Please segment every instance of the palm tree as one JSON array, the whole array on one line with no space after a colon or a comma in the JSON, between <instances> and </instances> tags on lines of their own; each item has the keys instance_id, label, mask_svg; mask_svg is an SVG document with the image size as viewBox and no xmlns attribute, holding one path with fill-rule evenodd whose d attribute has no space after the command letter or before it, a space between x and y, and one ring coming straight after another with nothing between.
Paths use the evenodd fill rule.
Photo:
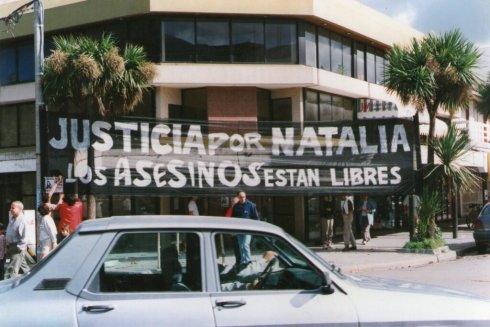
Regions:
<instances>
[{"instance_id":1,"label":"palm tree","mask_svg":"<svg viewBox=\"0 0 490 327\"><path fill-rule=\"evenodd\" d=\"M455 30L439 35L430 34L421 40L412 39L411 44L405 47L398 45L394 45L389 53L389 63L386 68L383 84L390 93L396 93L400 98L403 104L414 104L418 111L427 110L430 120L428 139L430 145L435 135L435 121L437 112L439 108L452 113L461 108L468 106L473 88L479 80L474 70L481 54L473 44L463 38L459 30ZM429 145L428 158L428 164L434 164L434 151Z\"/></svg>"},{"instance_id":2,"label":"palm tree","mask_svg":"<svg viewBox=\"0 0 490 327\"><path fill-rule=\"evenodd\" d=\"M151 82L156 72L155 65L147 60L143 47L127 44L121 54L115 40L111 34L103 34L99 41L85 36L54 37L55 48L50 56L46 58L44 74L42 80L44 101L49 105L58 106L69 106L91 116L114 117L132 112L137 105L143 101L144 91L151 89ZM95 218L95 197L88 193L88 218ZM93 153L89 151L89 162L93 162Z\"/></svg>"},{"instance_id":3,"label":"palm tree","mask_svg":"<svg viewBox=\"0 0 490 327\"><path fill-rule=\"evenodd\" d=\"M478 91L479 91L480 99L477 108L484 116L486 121L490 116L490 72L487 78L487 82L480 85Z\"/></svg>"},{"instance_id":4,"label":"palm tree","mask_svg":"<svg viewBox=\"0 0 490 327\"><path fill-rule=\"evenodd\" d=\"M472 170L462 164L461 159L468 153L471 148L470 140L467 132L456 128L454 124L450 124L447 132L443 137L433 139L430 145L433 149L435 153L440 160L440 164L436 164L430 167L426 178L436 181L435 185L440 185L441 180L446 185L449 199L453 199L453 191L455 184L463 190L468 190L478 186L481 182L481 178L475 174ZM433 216L429 224L429 234L433 238L435 230L435 220Z\"/></svg>"},{"instance_id":5,"label":"palm tree","mask_svg":"<svg viewBox=\"0 0 490 327\"><path fill-rule=\"evenodd\" d=\"M116 116L130 112L143 100L143 92L151 87L151 83L156 71L154 65L146 60L146 54L143 47L127 44L122 54L116 44L115 40L111 34L104 34L99 41L85 36L54 37L54 43L55 49L45 61L45 69L43 79L43 93L45 101L48 105L69 105L82 109L95 108L100 116Z\"/></svg>"}]
</instances>

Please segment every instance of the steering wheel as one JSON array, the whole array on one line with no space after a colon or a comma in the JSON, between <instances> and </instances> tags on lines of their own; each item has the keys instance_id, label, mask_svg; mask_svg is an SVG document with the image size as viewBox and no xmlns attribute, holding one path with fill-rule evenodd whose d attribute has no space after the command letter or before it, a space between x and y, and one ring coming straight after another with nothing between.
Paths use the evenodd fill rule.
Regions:
<instances>
[{"instance_id":1,"label":"steering wheel","mask_svg":"<svg viewBox=\"0 0 490 327\"><path fill-rule=\"evenodd\" d=\"M270 275L274 266L278 261L279 260L277 256L275 256L270 260L265 268L261 274L257 279L258 281L255 286L255 289L263 289L266 283L266 282Z\"/></svg>"}]
</instances>

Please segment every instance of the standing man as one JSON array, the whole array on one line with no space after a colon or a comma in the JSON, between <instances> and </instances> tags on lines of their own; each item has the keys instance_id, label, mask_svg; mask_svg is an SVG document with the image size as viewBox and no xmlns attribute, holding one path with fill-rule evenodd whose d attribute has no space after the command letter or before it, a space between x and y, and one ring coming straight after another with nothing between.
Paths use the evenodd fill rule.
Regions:
<instances>
[{"instance_id":1,"label":"standing man","mask_svg":"<svg viewBox=\"0 0 490 327\"><path fill-rule=\"evenodd\" d=\"M198 198L197 196L192 196L190 201L188 203L188 211L189 215L198 216L199 216L199 212L198 207L196 202Z\"/></svg>"},{"instance_id":2,"label":"standing man","mask_svg":"<svg viewBox=\"0 0 490 327\"><path fill-rule=\"evenodd\" d=\"M250 219L259 220L259 214L258 216L256 205L252 202L246 199L246 193L242 191L237 192L238 202L234 205L232 213L232 217L237 218ZM237 258L238 270L239 271L247 267L251 262L251 253L250 251L251 235L239 234L237 238L239 254L239 258Z\"/></svg>"},{"instance_id":3,"label":"standing man","mask_svg":"<svg viewBox=\"0 0 490 327\"><path fill-rule=\"evenodd\" d=\"M21 268L24 274L30 271L30 269L25 259L27 248L27 234L26 232L27 226L23 212L23 204L19 201L13 201L10 210L11 215L6 233L7 251L7 256L10 260L5 273L5 279L13 278L18 276Z\"/></svg>"},{"instance_id":4,"label":"standing man","mask_svg":"<svg viewBox=\"0 0 490 327\"><path fill-rule=\"evenodd\" d=\"M354 205L352 199L346 194L342 196L341 206L343 221L343 238L345 247L344 247L343 251L357 250L357 248L354 235L353 236L352 227L353 217ZM349 247L349 245L350 244L353 246Z\"/></svg>"},{"instance_id":5,"label":"standing man","mask_svg":"<svg viewBox=\"0 0 490 327\"><path fill-rule=\"evenodd\" d=\"M373 218L374 218L373 214L375 210L375 208L373 204L369 201L369 199L368 195L364 195L361 207L361 227L363 234L363 239L362 244L364 245L371 240L370 229L371 225L374 223Z\"/></svg>"},{"instance_id":6,"label":"standing man","mask_svg":"<svg viewBox=\"0 0 490 327\"><path fill-rule=\"evenodd\" d=\"M322 233L323 245L323 249L331 249L334 227L334 203L329 195L324 195L320 202L320 212Z\"/></svg>"}]
</instances>

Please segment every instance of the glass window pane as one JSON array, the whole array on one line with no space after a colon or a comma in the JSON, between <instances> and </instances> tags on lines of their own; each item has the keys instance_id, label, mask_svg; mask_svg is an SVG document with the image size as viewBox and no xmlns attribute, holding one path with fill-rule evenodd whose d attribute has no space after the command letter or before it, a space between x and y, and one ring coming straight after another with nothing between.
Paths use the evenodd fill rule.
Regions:
<instances>
[{"instance_id":1,"label":"glass window pane","mask_svg":"<svg viewBox=\"0 0 490 327\"><path fill-rule=\"evenodd\" d=\"M305 98L305 108L304 121L318 121L318 99L317 94L319 93L312 91L306 91Z\"/></svg>"},{"instance_id":2,"label":"glass window pane","mask_svg":"<svg viewBox=\"0 0 490 327\"><path fill-rule=\"evenodd\" d=\"M357 44L356 55L356 78L360 79L361 80L365 80L365 46L362 44Z\"/></svg>"},{"instance_id":3,"label":"glass window pane","mask_svg":"<svg viewBox=\"0 0 490 327\"><path fill-rule=\"evenodd\" d=\"M131 210L132 206L131 199L129 196L113 196L113 215L130 215L132 211Z\"/></svg>"},{"instance_id":4,"label":"glass window pane","mask_svg":"<svg viewBox=\"0 0 490 327\"><path fill-rule=\"evenodd\" d=\"M329 33L327 30L321 29L319 30L318 41L318 48L319 64L319 68L322 69L327 70L331 70L330 61L330 40Z\"/></svg>"},{"instance_id":5,"label":"glass window pane","mask_svg":"<svg viewBox=\"0 0 490 327\"><path fill-rule=\"evenodd\" d=\"M331 62L332 72L343 74L344 68L342 62L342 46L341 37L337 34L332 33L331 36Z\"/></svg>"},{"instance_id":6,"label":"glass window pane","mask_svg":"<svg viewBox=\"0 0 490 327\"><path fill-rule=\"evenodd\" d=\"M266 62L289 63L297 63L297 42L296 23L267 23L265 28L266 34Z\"/></svg>"},{"instance_id":7,"label":"glass window pane","mask_svg":"<svg viewBox=\"0 0 490 327\"><path fill-rule=\"evenodd\" d=\"M218 256L215 263L220 274L219 279L221 290L225 292L233 291L288 290L286 289L309 290L316 289L322 285L323 279L320 273L298 252L289 244L278 237L260 234L216 234L214 240L215 249ZM238 266L240 257L245 255L249 257L251 261L245 268L236 272L233 266ZM249 250L241 253L235 253L234 249L236 244L246 243L250 245Z\"/></svg>"},{"instance_id":8,"label":"glass window pane","mask_svg":"<svg viewBox=\"0 0 490 327\"><path fill-rule=\"evenodd\" d=\"M150 232L146 233L126 233L120 236L105 259L98 275L89 288L96 292L181 292L202 291L200 255L200 243L198 235L185 232L171 232L165 233Z\"/></svg>"},{"instance_id":9,"label":"glass window pane","mask_svg":"<svg viewBox=\"0 0 490 327\"><path fill-rule=\"evenodd\" d=\"M322 93L320 93L320 107L319 105L320 111L320 121L331 121L332 119L332 99L331 95Z\"/></svg>"},{"instance_id":10,"label":"glass window pane","mask_svg":"<svg viewBox=\"0 0 490 327\"><path fill-rule=\"evenodd\" d=\"M159 198L151 197L147 197L137 196L134 198L135 206L135 212L138 214L144 215L151 214L159 214L159 208L158 204L159 202Z\"/></svg>"},{"instance_id":11,"label":"glass window pane","mask_svg":"<svg viewBox=\"0 0 490 327\"><path fill-rule=\"evenodd\" d=\"M262 89L257 89L257 117L259 121L270 121L271 119L271 106L270 91Z\"/></svg>"},{"instance_id":12,"label":"glass window pane","mask_svg":"<svg viewBox=\"0 0 490 327\"><path fill-rule=\"evenodd\" d=\"M367 47L366 52L366 67L367 81L373 83L375 83L376 78L375 73L375 58L374 49L371 47Z\"/></svg>"},{"instance_id":13,"label":"glass window pane","mask_svg":"<svg viewBox=\"0 0 490 327\"><path fill-rule=\"evenodd\" d=\"M384 67L385 69L384 63L385 65L384 61L385 61L383 52L381 50L377 50L379 51L376 51L376 82L377 84L381 84L384 78Z\"/></svg>"},{"instance_id":14,"label":"glass window pane","mask_svg":"<svg viewBox=\"0 0 490 327\"><path fill-rule=\"evenodd\" d=\"M314 25L306 25L305 30L305 59L306 59L305 63L307 66L316 67L317 56L316 51L317 53L316 42L316 29Z\"/></svg>"},{"instance_id":15,"label":"glass window pane","mask_svg":"<svg viewBox=\"0 0 490 327\"><path fill-rule=\"evenodd\" d=\"M181 20L175 21L169 20L162 23L163 32L162 33L164 38L162 54L163 61L192 62L196 59L194 57L195 49L195 45L194 20Z\"/></svg>"},{"instance_id":16,"label":"glass window pane","mask_svg":"<svg viewBox=\"0 0 490 327\"><path fill-rule=\"evenodd\" d=\"M229 29L229 25L227 21L197 21L196 26L197 32L197 61L204 62L230 62L230 50Z\"/></svg>"},{"instance_id":17,"label":"glass window pane","mask_svg":"<svg viewBox=\"0 0 490 327\"><path fill-rule=\"evenodd\" d=\"M20 136L20 145L35 145L35 141L36 137L35 134L35 108L34 104L25 104L20 106L19 107L19 124L20 124L19 128Z\"/></svg>"},{"instance_id":18,"label":"glass window pane","mask_svg":"<svg viewBox=\"0 0 490 327\"><path fill-rule=\"evenodd\" d=\"M18 75L18 82L34 81L34 45L25 45L18 48L18 58L19 62Z\"/></svg>"},{"instance_id":19,"label":"glass window pane","mask_svg":"<svg viewBox=\"0 0 490 327\"><path fill-rule=\"evenodd\" d=\"M233 62L264 62L265 58L264 26L263 22L237 22L232 22L232 34L233 56Z\"/></svg>"},{"instance_id":20,"label":"glass window pane","mask_svg":"<svg viewBox=\"0 0 490 327\"><path fill-rule=\"evenodd\" d=\"M343 110L344 112L343 103L343 98L339 96L332 96L332 121L340 121L344 119Z\"/></svg>"},{"instance_id":21,"label":"glass window pane","mask_svg":"<svg viewBox=\"0 0 490 327\"><path fill-rule=\"evenodd\" d=\"M0 49L0 85L6 85L14 83L17 81L16 70L16 52L15 48L7 48L5 49Z\"/></svg>"},{"instance_id":22,"label":"glass window pane","mask_svg":"<svg viewBox=\"0 0 490 327\"><path fill-rule=\"evenodd\" d=\"M349 38L345 38L344 36L343 40L342 49L342 63L343 67L342 74L351 77L352 75L352 40Z\"/></svg>"},{"instance_id":23,"label":"glass window pane","mask_svg":"<svg viewBox=\"0 0 490 327\"><path fill-rule=\"evenodd\" d=\"M344 110L344 112L343 116L344 120L353 120L353 114L354 102L352 99L344 98L343 104Z\"/></svg>"},{"instance_id":24,"label":"glass window pane","mask_svg":"<svg viewBox=\"0 0 490 327\"><path fill-rule=\"evenodd\" d=\"M17 138L18 133L17 118L17 110L16 106L4 106L0 108L0 147L10 147L18 145Z\"/></svg>"},{"instance_id":25,"label":"glass window pane","mask_svg":"<svg viewBox=\"0 0 490 327\"><path fill-rule=\"evenodd\" d=\"M111 216L110 209L110 200L109 196L100 195L96 195L96 217L99 218L107 217Z\"/></svg>"}]
</instances>

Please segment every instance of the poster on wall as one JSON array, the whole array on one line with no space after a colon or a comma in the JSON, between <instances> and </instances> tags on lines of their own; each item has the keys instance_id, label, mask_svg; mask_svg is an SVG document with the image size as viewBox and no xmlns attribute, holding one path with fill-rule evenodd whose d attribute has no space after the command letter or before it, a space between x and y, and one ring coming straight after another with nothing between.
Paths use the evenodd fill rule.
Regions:
<instances>
[{"instance_id":1,"label":"poster on wall","mask_svg":"<svg viewBox=\"0 0 490 327\"><path fill-rule=\"evenodd\" d=\"M162 120L141 120L126 118L113 121L93 120L50 114L47 142L47 172L53 174L61 173L65 178L65 185L76 183L81 187L89 187L92 194L111 195L176 195L180 194L209 195L229 195L240 189L259 195L268 195L366 193L407 193L413 188L415 161L414 122L409 119L385 119L352 121L303 123L265 122L217 122Z\"/></svg>"}]
</instances>

